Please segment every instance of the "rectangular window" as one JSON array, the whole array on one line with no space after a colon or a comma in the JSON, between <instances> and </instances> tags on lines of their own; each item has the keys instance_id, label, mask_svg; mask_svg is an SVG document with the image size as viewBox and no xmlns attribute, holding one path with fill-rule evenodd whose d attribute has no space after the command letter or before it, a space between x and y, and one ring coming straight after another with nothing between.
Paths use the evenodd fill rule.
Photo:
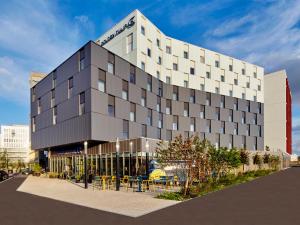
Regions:
<instances>
[{"instance_id":1,"label":"rectangular window","mask_svg":"<svg viewBox=\"0 0 300 225\"><path fill-rule=\"evenodd\" d=\"M259 129L258 134L259 132L259 137L262 137L262 127L260 126L257 128Z\"/></svg>"},{"instance_id":2,"label":"rectangular window","mask_svg":"<svg viewBox=\"0 0 300 225\"><path fill-rule=\"evenodd\" d=\"M122 99L127 100L128 100L128 82L124 80L122 80Z\"/></svg>"},{"instance_id":3,"label":"rectangular window","mask_svg":"<svg viewBox=\"0 0 300 225\"><path fill-rule=\"evenodd\" d=\"M189 103L185 102L184 105L184 110L183 115L186 117L190 116L189 115Z\"/></svg>"},{"instance_id":4,"label":"rectangular window","mask_svg":"<svg viewBox=\"0 0 300 225\"><path fill-rule=\"evenodd\" d=\"M253 101L256 102L257 100L257 96L255 94L253 97Z\"/></svg>"},{"instance_id":5,"label":"rectangular window","mask_svg":"<svg viewBox=\"0 0 300 225\"><path fill-rule=\"evenodd\" d=\"M242 93L242 99L245 99L245 93Z\"/></svg>"},{"instance_id":6,"label":"rectangular window","mask_svg":"<svg viewBox=\"0 0 300 225\"><path fill-rule=\"evenodd\" d=\"M35 132L36 130L36 117L32 117L32 132Z\"/></svg>"},{"instance_id":7,"label":"rectangular window","mask_svg":"<svg viewBox=\"0 0 300 225\"><path fill-rule=\"evenodd\" d=\"M152 126L152 110L150 109L148 109L147 118L147 124L148 126Z\"/></svg>"},{"instance_id":8,"label":"rectangular window","mask_svg":"<svg viewBox=\"0 0 300 225\"><path fill-rule=\"evenodd\" d=\"M55 69L52 73L52 88L55 88L57 84L57 73Z\"/></svg>"},{"instance_id":9,"label":"rectangular window","mask_svg":"<svg viewBox=\"0 0 300 225\"><path fill-rule=\"evenodd\" d=\"M115 56L111 53L109 52L108 54L108 58L107 71L108 72L112 74L114 74L114 68L115 60Z\"/></svg>"},{"instance_id":10,"label":"rectangular window","mask_svg":"<svg viewBox=\"0 0 300 225\"><path fill-rule=\"evenodd\" d=\"M261 103L258 103L257 113L261 114L261 112L262 106L261 108Z\"/></svg>"},{"instance_id":11,"label":"rectangular window","mask_svg":"<svg viewBox=\"0 0 300 225\"><path fill-rule=\"evenodd\" d=\"M183 55L185 59L188 59L189 58L187 50L186 52L185 50Z\"/></svg>"},{"instance_id":12,"label":"rectangular window","mask_svg":"<svg viewBox=\"0 0 300 225\"><path fill-rule=\"evenodd\" d=\"M73 79L74 81L73 77L70 77L68 80L68 98L71 98L73 94L73 88L74 83Z\"/></svg>"},{"instance_id":13,"label":"rectangular window","mask_svg":"<svg viewBox=\"0 0 300 225\"><path fill-rule=\"evenodd\" d=\"M196 90L192 89L190 91L190 100L189 98L190 102L191 103L195 103L195 91Z\"/></svg>"},{"instance_id":14,"label":"rectangular window","mask_svg":"<svg viewBox=\"0 0 300 225\"><path fill-rule=\"evenodd\" d=\"M36 99L35 87L34 86L31 90L32 96L32 101L33 103Z\"/></svg>"},{"instance_id":15,"label":"rectangular window","mask_svg":"<svg viewBox=\"0 0 300 225\"><path fill-rule=\"evenodd\" d=\"M250 88L250 82L247 82L246 85L247 88Z\"/></svg>"},{"instance_id":16,"label":"rectangular window","mask_svg":"<svg viewBox=\"0 0 300 225\"><path fill-rule=\"evenodd\" d=\"M174 130L178 130L178 116L173 116L173 120L172 129Z\"/></svg>"},{"instance_id":17,"label":"rectangular window","mask_svg":"<svg viewBox=\"0 0 300 225\"><path fill-rule=\"evenodd\" d=\"M54 107L55 103L55 89L52 89L51 92L51 107Z\"/></svg>"},{"instance_id":18,"label":"rectangular window","mask_svg":"<svg viewBox=\"0 0 300 225\"><path fill-rule=\"evenodd\" d=\"M191 75L195 75L195 68L191 67L190 68L190 73Z\"/></svg>"},{"instance_id":19,"label":"rectangular window","mask_svg":"<svg viewBox=\"0 0 300 225\"><path fill-rule=\"evenodd\" d=\"M232 97L233 97L233 91L231 90L229 90L229 96Z\"/></svg>"},{"instance_id":20,"label":"rectangular window","mask_svg":"<svg viewBox=\"0 0 300 225\"><path fill-rule=\"evenodd\" d=\"M243 67L242 71L242 75L245 75L245 69Z\"/></svg>"},{"instance_id":21,"label":"rectangular window","mask_svg":"<svg viewBox=\"0 0 300 225\"><path fill-rule=\"evenodd\" d=\"M52 111L53 115L53 121L52 119L53 125L57 124L57 106L56 106L54 107L53 108L53 113Z\"/></svg>"},{"instance_id":22,"label":"rectangular window","mask_svg":"<svg viewBox=\"0 0 300 225\"><path fill-rule=\"evenodd\" d=\"M127 53L131 53L129 52L133 51L133 33L132 33L128 35L127 38Z\"/></svg>"},{"instance_id":23,"label":"rectangular window","mask_svg":"<svg viewBox=\"0 0 300 225\"><path fill-rule=\"evenodd\" d=\"M201 63L205 63L205 57L204 56L200 56L200 61Z\"/></svg>"},{"instance_id":24,"label":"rectangular window","mask_svg":"<svg viewBox=\"0 0 300 225\"><path fill-rule=\"evenodd\" d=\"M236 123L234 123L233 132L234 135L238 135L238 124Z\"/></svg>"},{"instance_id":25,"label":"rectangular window","mask_svg":"<svg viewBox=\"0 0 300 225\"><path fill-rule=\"evenodd\" d=\"M147 77L147 91L153 92L152 91L152 77L153 76L149 75Z\"/></svg>"},{"instance_id":26,"label":"rectangular window","mask_svg":"<svg viewBox=\"0 0 300 225\"><path fill-rule=\"evenodd\" d=\"M234 79L234 84L237 85L238 85L238 79Z\"/></svg>"},{"instance_id":27,"label":"rectangular window","mask_svg":"<svg viewBox=\"0 0 300 225\"><path fill-rule=\"evenodd\" d=\"M157 47L160 47L160 41L161 40L157 39L156 40Z\"/></svg>"},{"instance_id":28,"label":"rectangular window","mask_svg":"<svg viewBox=\"0 0 300 225\"><path fill-rule=\"evenodd\" d=\"M136 120L136 104L134 103L130 103L130 121L135 122Z\"/></svg>"},{"instance_id":29,"label":"rectangular window","mask_svg":"<svg viewBox=\"0 0 300 225\"><path fill-rule=\"evenodd\" d=\"M254 78L257 78L257 73L256 72L252 73L254 74Z\"/></svg>"},{"instance_id":30,"label":"rectangular window","mask_svg":"<svg viewBox=\"0 0 300 225\"><path fill-rule=\"evenodd\" d=\"M229 71L233 71L233 65L229 65Z\"/></svg>"},{"instance_id":31,"label":"rectangular window","mask_svg":"<svg viewBox=\"0 0 300 225\"><path fill-rule=\"evenodd\" d=\"M211 77L210 71L209 73L207 70L206 74L206 78L210 79Z\"/></svg>"},{"instance_id":32,"label":"rectangular window","mask_svg":"<svg viewBox=\"0 0 300 225\"><path fill-rule=\"evenodd\" d=\"M146 90L145 89L141 89L141 104L144 108L145 107L147 103L146 102Z\"/></svg>"},{"instance_id":33,"label":"rectangular window","mask_svg":"<svg viewBox=\"0 0 300 225\"><path fill-rule=\"evenodd\" d=\"M142 124L142 137L147 137L147 126L144 124Z\"/></svg>"},{"instance_id":34,"label":"rectangular window","mask_svg":"<svg viewBox=\"0 0 300 225\"><path fill-rule=\"evenodd\" d=\"M195 118L190 118L190 130L191 132L195 132L195 126L196 122L195 124Z\"/></svg>"},{"instance_id":35,"label":"rectangular window","mask_svg":"<svg viewBox=\"0 0 300 225\"><path fill-rule=\"evenodd\" d=\"M170 115L171 113L172 115L172 104L170 99L166 99L166 114Z\"/></svg>"},{"instance_id":36,"label":"rectangular window","mask_svg":"<svg viewBox=\"0 0 300 225\"><path fill-rule=\"evenodd\" d=\"M217 59L215 62L215 67L219 68L219 61Z\"/></svg>"},{"instance_id":37,"label":"rectangular window","mask_svg":"<svg viewBox=\"0 0 300 225\"><path fill-rule=\"evenodd\" d=\"M220 129L220 133L223 134L225 133L225 123L223 120L221 123Z\"/></svg>"},{"instance_id":38,"label":"rectangular window","mask_svg":"<svg viewBox=\"0 0 300 225\"><path fill-rule=\"evenodd\" d=\"M225 82L225 76L223 75L221 75L221 82Z\"/></svg>"},{"instance_id":39,"label":"rectangular window","mask_svg":"<svg viewBox=\"0 0 300 225\"><path fill-rule=\"evenodd\" d=\"M228 120L229 122L233 122L233 110L229 110L229 116Z\"/></svg>"},{"instance_id":40,"label":"rectangular window","mask_svg":"<svg viewBox=\"0 0 300 225\"><path fill-rule=\"evenodd\" d=\"M235 97L234 99L233 108L236 112L238 109L238 101Z\"/></svg>"},{"instance_id":41,"label":"rectangular window","mask_svg":"<svg viewBox=\"0 0 300 225\"><path fill-rule=\"evenodd\" d=\"M173 69L174 71L178 71L178 64L177 63L173 63Z\"/></svg>"},{"instance_id":42,"label":"rectangular window","mask_svg":"<svg viewBox=\"0 0 300 225\"><path fill-rule=\"evenodd\" d=\"M161 113L159 113L158 124L158 128L163 128L163 114Z\"/></svg>"},{"instance_id":43,"label":"rectangular window","mask_svg":"<svg viewBox=\"0 0 300 225\"><path fill-rule=\"evenodd\" d=\"M168 54L172 54L171 49L171 47L170 46L166 46L166 53Z\"/></svg>"},{"instance_id":44,"label":"rectangular window","mask_svg":"<svg viewBox=\"0 0 300 225\"><path fill-rule=\"evenodd\" d=\"M205 118L205 106L204 105L200 105L200 118L203 119Z\"/></svg>"},{"instance_id":45,"label":"rectangular window","mask_svg":"<svg viewBox=\"0 0 300 225\"><path fill-rule=\"evenodd\" d=\"M215 137L215 147L218 149L220 145L220 135L216 134Z\"/></svg>"},{"instance_id":46,"label":"rectangular window","mask_svg":"<svg viewBox=\"0 0 300 225\"><path fill-rule=\"evenodd\" d=\"M129 121L127 120L123 120L123 137L124 139L128 139L129 137Z\"/></svg>"},{"instance_id":47,"label":"rectangular window","mask_svg":"<svg viewBox=\"0 0 300 225\"><path fill-rule=\"evenodd\" d=\"M141 34L145 35L145 27L143 26L141 26Z\"/></svg>"},{"instance_id":48,"label":"rectangular window","mask_svg":"<svg viewBox=\"0 0 300 225\"><path fill-rule=\"evenodd\" d=\"M258 91L261 91L261 85L258 85Z\"/></svg>"},{"instance_id":49,"label":"rectangular window","mask_svg":"<svg viewBox=\"0 0 300 225\"><path fill-rule=\"evenodd\" d=\"M157 62L160 66L162 63L162 59L159 55L158 58L158 62Z\"/></svg>"},{"instance_id":50,"label":"rectangular window","mask_svg":"<svg viewBox=\"0 0 300 225\"><path fill-rule=\"evenodd\" d=\"M41 98L38 98L37 105L37 114L40 114L42 109L41 102Z\"/></svg>"},{"instance_id":51,"label":"rectangular window","mask_svg":"<svg viewBox=\"0 0 300 225\"><path fill-rule=\"evenodd\" d=\"M211 133L211 120L207 120L206 123L206 133Z\"/></svg>"},{"instance_id":52,"label":"rectangular window","mask_svg":"<svg viewBox=\"0 0 300 225\"><path fill-rule=\"evenodd\" d=\"M79 94L79 115L83 115L85 112L85 93L83 92Z\"/></svg>"},{"instance_id":53,"label":"rectangular window","mask_svg":"<svg viewBox=\"0 0 300 225\"><path fill-rule=\"evenodd\" d=\"M141 62L141 68L144 72L145 70L145 63L143 62Z\"/></svg>"},{"instance_id":54,"label":"rectangular window","mask_svg":"<svg viewBox=\"0 0 300 225\"><path fill-rule=\"evenodd\" d=\"M200 90L203 91L205 90L205 85L204 84L200 84Z\"/></svg>"},{"instance_id":55,"label":"rectangular window","mask_svg":"<svg viewBox=\"0 0 300 225\"><path fill-rule=\"evenodd\" d=\"M147 52L148 57L151 57L151 48L150 50L148 47Z\"/></svg>"},{"instance_id":56,"label":"rectangular window","mask_svg":"<svg viewBox=\"0 0 300 225\"><path fill-rule=\"evenodd\" d=\"M246 132L246 136L250 136L250 125L247 125Z\"/></svg>"},{"instance_id":57,"label":"rectangular window","mask_svg":"<svg viewBox=\"0 0 300 225\"><path fill-rule=\"evenodd\" d=\"M161 129L157 128L157 139L161 139Z\"/></svg>"},{"instance_id":58,"label":"rectangular window","mask_svg":"<svg viewBox=\"0 0 300 225\"><path fill-rule=\"evenodd\" d=\"M80 57L79 66L79 71L83 70L85 66L85 51L83 47L82 49L80 49L79 53Z\"/></svg>"},{"instance_id":59,"label":"rectangular window","mask_svg":"<svg viewBox=\"0 0 300 225\"><path fill-rule=\"evenodd\" d=\"M245 112L242 112L242 122L241 120L242 124L245 124L245 119L246 115Z\"/></svg>"},{"instance_id":60,"label":"rectangular window","mask_svg":"<svg viewBox=\"0 0 300 225\"><path fill-rule=\"evenodd\" d=\"M247 101L246 105L248 113L249 111L250 113L250 101Z\"/></svg>"},{"instance_id":61,"label":"rectangular window","mask_svg":"<svg viewBox=\"0 0 300 225\"><path fill-rule=\"evenodd\" d=\"M220 108L224 108L225 106L225 96L222 95L221 97L220 104Z\"/></svg>"},{"instance_id":62,"label":"rectangular window","mask_svg":"<svg viewBox=\"0 0 300 225\"><path fill-rule=\"evenodd\" d=\"M158 95L157 97L157 101L156 108L157 112L160 112L161 110L161 99Z\"/></svg>"},{"instance_id":63,"label":"rectangular window","mask_svg":"<svg viewBox=\"0 0 300 225\"><path fill-rule=\"evenodd\" d=\"M108 115L114 117L115 115L115 97L110 95L108 95Z\"/></svg>"},{"instance_id":64,"label":"rectangular window","mask_svg":"<svg viewBox=\"0 0 300 225\"><path fill-rule=\"evenodd\" d=\"M159 81L158 92L158 94L161 98L163 95L163 82L161 81Z\"/></svg>"},{"instance_id":65,"label":"rectangular window","mask_svg":"<svg viewBox=\"0 0 300 225\"><path fill-rule=\"evenodd\" d=\"M129 78L130 82L130 83L135 84L136 82L136 70L135 66L131 65L130 66L130 80Z\"/></svg>"},{"instance_id":66,"label":"rectangular window","mask_svg":"<svg viewBox=\"0 0 300 225\"><path fill-rule=\"evenodd\" d=\"M173 86L173 92L172 99L176 101L178 101L178 86Z\"/></svg>"},{"instance_id":67,"label":"rectangular window","mask_svg":"<svg viewBox=\"0 0 300 225\"><path fill-rule=\"evenodd\" d=\"M215 118L216 120L220 120L220 108L216 107L218 108L215 108Z\"/></svg>"},{"instance_id":68,"label":"rectangular window","mask_svg":"<svg viewBox=\"0 0 300 225\"><path fill-rule=\"evenodd\" d=\"M100 69L99 68L98 81L98 90L102 92L105 92L106 88L106 75L105 71L104 71Z\"/></svg>"},{"instance_id":69,"label":"rectangular window","mask_svg":"<svg viewBox=\"0 0 300 225\"><path fill-rule=\"evenodd\" d=\"M166 76L166 82L167 84L171 84L171 77L170 76Z\"/></svg>"},{"instance_id":70,"label":"rectangular window","mask_svg":"<svg viewBox=\"0 0 300 225\"><path fill-rule=\"evenodd\" d=\"M215 89L215 93L218 94L219 94L219 88L217 86Z\"/></svg>"},{"instance_id":71,"label":"rectangular window","mask_svg":"<svg viewBox=\"0 0 300 225\"><path fill-rule=\"evenodd\" d=\"M184 80L184 87L187 88L189 87L188 82L189 81Z\"/></svg>"},{"instance_id":72,"label":"rectangular window","mask_svg":"<svg viewBox=\"0 0 300 225\"><path fill-rule=\"evenodd\" d=\"M242 145L245 150L247 148L246 143L246 136L243 136L242 141Z\"/></svg>"},{"instance_id":73,"label":"rectangular window","mask_svg":"<svg viewBox=\"0 0 300 225\"><path fill-rule=\"evenodd\" d=\"M256 125L257 123L257 114L254 114L254 118L252 120L252 124Z\"/></svg>"},{"instance_id":74,"label":"rectangular window","mask_svg":"<svg viewBox=\"0 0 300 225\"><path fill-rule=\"evenodd\" d=\"M211 97L210 93L206 93L206 105L209 106L211 105Z\"/></svg>"}]
</instances>

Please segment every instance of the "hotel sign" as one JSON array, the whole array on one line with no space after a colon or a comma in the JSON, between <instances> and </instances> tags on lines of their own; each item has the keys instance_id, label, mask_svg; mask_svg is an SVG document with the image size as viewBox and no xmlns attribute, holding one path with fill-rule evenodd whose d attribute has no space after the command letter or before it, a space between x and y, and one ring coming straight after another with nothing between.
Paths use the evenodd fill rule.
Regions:
<instances>
[{"instance_id":1,"label":"hotel sign","mask_svg":"<svg viewBox=\"0 0 300 225\"><path fill-rule=\"evenodd\" d=\"M134 20L135 16L133 16L133 17L129 19L129 21L125 24L124 24L122 28L116 30L115 33L114 33L110 35L101 42L100 46L103 46L117 36L123 32L124 30L129 29L133 26L134 26L135 22Z\"/></svg>"}]
</instances>

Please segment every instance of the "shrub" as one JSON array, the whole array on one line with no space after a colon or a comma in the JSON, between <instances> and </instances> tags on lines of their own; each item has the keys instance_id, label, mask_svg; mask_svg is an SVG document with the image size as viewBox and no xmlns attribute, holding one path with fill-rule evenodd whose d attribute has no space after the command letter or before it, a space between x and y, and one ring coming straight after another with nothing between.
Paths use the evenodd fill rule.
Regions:
<instances>
[{"instance_id":1,"label":"shrub","mask_svg":"<svg viewBox=\"0 0 300 225\"><path fill-rule=\"evenodd\" d=\"M264 164L268 164L270 160L270 155L266 153L263 157L263 162Z\"/></svg>"},{"instance_id":2,"label":"shrub","mask_svg":"<svg viewBox=\"0 0 300 225\"><path fill-rule=\"evenodd\" d=\"M160 194L155 198L162 199L171 200L180 201L184 201L182 200L187 199L183 197L182 193L178 192L164 192Z\"/></svg>"},{"instance_id":3,"label":"shrub","mask_svg":"<svg viewBox=\"0 0 300 225\"><path fill-rule=\"evenodd\" d=\"M256 153L253 157L253 164L258 165L260 167L262 163L262 159L260 155Z\"/></svg>"}]
</instances>

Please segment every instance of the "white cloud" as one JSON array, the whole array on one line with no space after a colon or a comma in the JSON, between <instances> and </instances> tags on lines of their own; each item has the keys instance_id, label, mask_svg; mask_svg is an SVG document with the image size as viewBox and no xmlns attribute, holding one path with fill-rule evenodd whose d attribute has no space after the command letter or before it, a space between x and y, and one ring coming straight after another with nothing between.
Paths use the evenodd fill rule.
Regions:
<instances>
[{"instance_id":1,"label":"white cloud","mask_svg":"<svg viewBox=\"0 0 300 225\"><path fill-rule=\"evenodd\" d=\"M65 18L58 7L51 1L8 1L2 4L2 8L0 16L0 84L0 97L23 103L27 103L29 91L28 83L29 73L33 71L49 72L81 46L81 34L80 30L84 29L88 26L92 27L92 23L87 18L80 16L72 21Z\"/></svg>"}]
</instances>

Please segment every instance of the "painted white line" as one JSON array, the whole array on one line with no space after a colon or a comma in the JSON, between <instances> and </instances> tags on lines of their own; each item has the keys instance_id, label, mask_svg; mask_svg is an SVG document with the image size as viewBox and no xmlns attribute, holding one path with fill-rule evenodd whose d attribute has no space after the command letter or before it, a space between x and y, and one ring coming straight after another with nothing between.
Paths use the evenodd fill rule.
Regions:
<instances>
[{"instance_id":1,"label":"painted white line","mask_svg":"<svg viewBox=\"0 0 300 225\"><path fill-rule=\"evenodd\" d=\"M0 184L1 184L14 178L14 176L10 177L8 179L1 181L0 180Z\"/></svg>"}]
</instances>

